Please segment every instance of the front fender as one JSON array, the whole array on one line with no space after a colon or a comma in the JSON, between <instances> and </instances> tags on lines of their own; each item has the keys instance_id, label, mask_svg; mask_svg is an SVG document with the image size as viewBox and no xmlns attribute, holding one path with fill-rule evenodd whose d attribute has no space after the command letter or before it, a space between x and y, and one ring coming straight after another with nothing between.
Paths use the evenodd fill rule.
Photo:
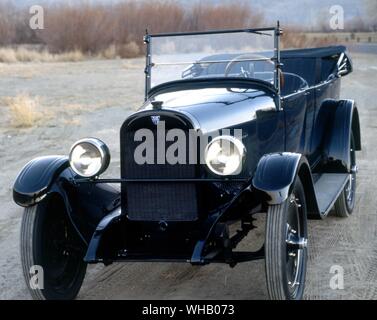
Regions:
<instances>
[{"instance_id":1,"label":"front fender","mask_svg":"<svg viewBox=\"0 0 377 320\"><path fill-rule=\"evenodd\" d=\"M43 157L39 157L32 160L26 164L17 177L13 187L13 198L16 203L21 206L26 207L32 206L42 200L47 194L55 180L69 165L68 157L64 156L45 156Z\"/></svg>"},{"instance_id":2,"label":"front fender","mask_svg":"<svg viewBox=\"0 0 377 320\"><path fill-rule=\"evenodd\" d=\"M302 162L306 162L306 159L301 154L284 152L285 153L277 153L264 155L260 160L257 166L255 174L252 183L255 188L267 194L269 204L279 204L286 200L290 192L290 188L294 181L299 168Z\"/></svg>"},{"instance_id":3,"label":"front fender","mask_svg":"<svg viewBox=\"0 0 377 320\"><path fill-rule=\"evenodd\" d=\"M278 153L268 154L262 157L258 163L252 183L255 188L263 193L267 196L267 203L271 205L280 204L286 200L290 194L297 176L301 179L304 189L307 207L308 217L312 219L321 219L322 217L320 213L316 196L310 167L306 158L302 154L285 152L283 153Z\"/></svg>"},{"instance_id":4,"label":"front fender","mask_svg":"<svg viewBox=\"0 0 377 320\"><path fill-rule=\"evenodd\" d=\"M37 158L31 161L22 169L15 182L13 189L13 197L15 202L19 205L25 207L29 207L34 205L41 201L48 195L54 193L59 195L63 201L68 215L76 230L85 243L89 242L97 226L101 219L119 206L119 191L111 186L106 184L97 184L89 182L79 184L75 182L75 174L69 167L69 162L67 157L61 156L49 156Z\"/></svg>"}]
</instances>

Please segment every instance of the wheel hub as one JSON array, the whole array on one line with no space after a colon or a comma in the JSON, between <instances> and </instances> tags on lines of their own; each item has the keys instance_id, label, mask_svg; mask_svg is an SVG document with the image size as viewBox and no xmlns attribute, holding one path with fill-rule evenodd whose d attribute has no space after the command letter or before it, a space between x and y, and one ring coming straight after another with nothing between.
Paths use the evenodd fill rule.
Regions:
<instances>
[{"instance_id":1,"label":"wheel hub","mask_svg":"<svg viewBox=\"0 0 377 320\"><path fill-rule=\"evenodd\" d=\"M297 236L297 234L298 233L290 231L292 232L288 232L288 234L286 242L289 248L290 248L293 250L303 249L307 247L307 240L306 238Z\"/></svg>"},{"instance_id":2,"label":"wheel hub","mask_svg":"<svg viewBox=\"0 0 377 320\"><path fill-rule=\"evenodd\" d=\"M302 206L299 199L293 194L292 194L289 200L289 207L286 228L286 237L287 259L287 279L288 285L291 291L295 292L296 288L301 284L298 280L300 276L300 270L302 262L302 256L304 251L307 247L307 238L303 235L303 231L300 225L300 212Z\"/></svg>"}]
</instances>

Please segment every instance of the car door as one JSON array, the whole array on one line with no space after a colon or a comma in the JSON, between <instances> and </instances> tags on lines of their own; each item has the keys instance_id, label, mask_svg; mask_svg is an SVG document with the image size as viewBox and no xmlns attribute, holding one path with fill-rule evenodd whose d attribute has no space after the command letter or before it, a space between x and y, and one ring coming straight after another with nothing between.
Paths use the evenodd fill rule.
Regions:
<instances>
[{"instance_id":1,"label":"car door","mask_svg":"<svg viewBox=\"0 0 377 320\"><path fill-rule=\"evenodd\" d=\"M319 73L318 71L317 83L314 87L315 107L314 120L312 136L310 147L309 160L314 163L321 158L321 145L326 134L328 121L327 120L329 113L328 106L325 102L330 99L338 100L340 91L340 79L335 77L329 77L329 72L322 69L331 69L327 65L329 59L319 57L317 62Z\"/></svg>"},{"instance_id":2,"label":"car door","mask_svg":"<svg viewBox=\"0 0 377 320\"><path fill-rule=\"evenodd\" d=\"M307 140L307 127L310 127L312 122L311 99L312 91L307 89L308 90L302 90L284 97L282 101L282 106L285 118L285 132L286 137L285 150L289 152L294 152L304 154L308 143Z\"/></svg>"},{"instance_id":3,"label":"car door","mask_svg":"<svg viewBox=\"0 0 377 320\"><path fill-rule=\"evenodd\" d=\"M299 76L307 82L307 86L296 92L290 93L283 86L282 92L287 91L287 95L283 97L283 109L285 113L286 129L286 151L297 152L307 155L310 153L311 142L315 113L315 93L313 87L316 78L315 74L316 64L315 58L309 57L289 57L283 59L283 72Z\"/></svg>"}]
</instances>

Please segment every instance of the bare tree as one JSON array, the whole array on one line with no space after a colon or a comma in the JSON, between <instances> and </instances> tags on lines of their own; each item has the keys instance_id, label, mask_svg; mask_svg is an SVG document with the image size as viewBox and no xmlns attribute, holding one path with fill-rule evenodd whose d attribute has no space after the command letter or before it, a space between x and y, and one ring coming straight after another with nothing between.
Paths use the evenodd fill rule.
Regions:
<instances>
[{"instance_id":1,"label":"bare tree","mask_svg":"<svg viewBox=\"0 0 377 320\"><path fill-rule=\"evenodd\" d=\"M6 2L4 3L0 3L0 45L8 45L14 42L16 33L15 12L15 10L13 6L10 2Z\"/></svg>"},{"instance_id":2,"label":"bare tree","mask_svg":"<svg viewBox=\"0 0 377 320\"><path fill-rule=\"evenodd\" d=\"M369 27L374 31L377 31L377 1L375 0L365 0L365 5L367 18Z\"/></svg>"}]
</instances>

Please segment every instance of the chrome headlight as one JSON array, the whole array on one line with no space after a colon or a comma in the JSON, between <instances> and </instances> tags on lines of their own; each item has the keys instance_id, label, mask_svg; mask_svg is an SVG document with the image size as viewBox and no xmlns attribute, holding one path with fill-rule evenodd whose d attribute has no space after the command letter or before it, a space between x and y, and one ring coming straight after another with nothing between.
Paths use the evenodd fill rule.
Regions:
<instances>
[{"instance_id":1,"label":"chrome headlight","mask_svg":"<svg viewBox=\"0 0 377 320\"><path fill-rule=\"evenodd\" d=\"M205 160L206 164L211 171L218 175L235 175L241 173L246 153L246 149L242 142L236 138L231 136L220 136L213 139L207 146L205 150Z\"/></svg>"},{"instance_id":2,"label":"chrome headlight","mask_svg":"<svg viewBox=\"0 0 377 320\"><path fill-rule=\"evenodd\" d=\"M73 171L79 175L83 177L89 178L97 176L104 172L107 168L110 162L110 153L108 148L105 143L98 139L94 138L88 138L77 141L72 147L70 151L69 158L70 165Z\"/></svg>"}]
</instances>

